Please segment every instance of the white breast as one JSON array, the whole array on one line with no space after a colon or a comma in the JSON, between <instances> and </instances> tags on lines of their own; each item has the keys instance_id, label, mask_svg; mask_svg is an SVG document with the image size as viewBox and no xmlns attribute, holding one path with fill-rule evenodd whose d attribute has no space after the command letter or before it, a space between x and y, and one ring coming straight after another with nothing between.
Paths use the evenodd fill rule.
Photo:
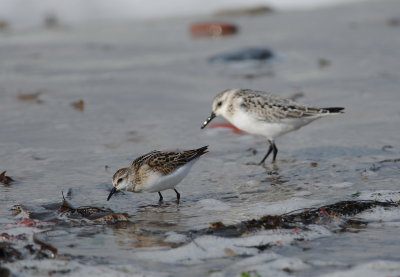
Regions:
<instances>
[{"instance_id":1,"label":"white breast","mask_svg":"<svg viewBox=\"0 0 400 277\"><path fill-rule=\"evenodd\" d=\"M313 117L290 119L286 119L275 122L264 121L257 119L250 114L239 109L227 119L234 125L238 128L242 130L251 134L264 136L272 140L291 131L298 129L303 126L313 121L319 117Z\"/></svg>"},{"instance_id":2,"label":"white breast","mask_svg":"<svg viewBox=\"0 0 400 277\"><path fill-rule=\"evenodd\" d=\"M134 189L135 192L155 192L162 191L168 189L174 189L176 185L178 185L188 173L190 169L194 163L198 159L195 159L173 171L172 173L167 175L163 175L159 173L153 172L149 177L144 184L137 184Z\"/></svg>"}]
</instances>

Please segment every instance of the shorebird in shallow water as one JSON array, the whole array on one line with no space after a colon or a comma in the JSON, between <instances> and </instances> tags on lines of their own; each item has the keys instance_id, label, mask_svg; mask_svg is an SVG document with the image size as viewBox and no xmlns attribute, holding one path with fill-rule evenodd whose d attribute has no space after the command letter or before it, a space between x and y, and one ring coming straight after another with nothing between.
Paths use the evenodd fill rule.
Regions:
<instances>
[{"instance_id":1,"label":"shorebird in shallow water","mask_svg":"<svg viewBox=\"0 0 400 277\"><path fill-rule=\"evenodd\" d=\"M169 189L173 189L176 193L178 203L180 199L180 194L175 188L189 172L192 166L203 154L207 153L208 146L205 146L198 149L182 151L153 151L137 158L131 163L130 167L117 170L112 179L113 187L107 199L107 202L115 192L122 190L137 192L158 192L160 201L164 200L161 191Z\"/></svg>"},{"instance_id":2,"label":"shorebird in shallow water","mask_svg":"<svg viewBox=\"0 0 400 277\"><path fill-rule=\"evenodd\" d=\"M269 144L269 148L266 154L259 164L262 165L269 155L273 152L273 162L275 162L278 151L278 149L274 141L277 137L298 129L321 117L332 114L341 113L344 108L338 107L334 107L322 108L303 105L286 98L260 91L256 91L248 89L228 89L215 96L212 106L212 113L203 124L200 128L204 129L215 116L222 116L236 127L251 134L265 136L268 140Z\"/></svg>"}]
</instances>

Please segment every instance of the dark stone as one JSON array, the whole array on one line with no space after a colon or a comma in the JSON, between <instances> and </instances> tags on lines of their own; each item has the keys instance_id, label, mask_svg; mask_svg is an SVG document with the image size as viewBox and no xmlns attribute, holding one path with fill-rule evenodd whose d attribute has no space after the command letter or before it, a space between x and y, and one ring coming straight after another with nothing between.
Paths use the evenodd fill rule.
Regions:
<instances>
[{"instance_id":1,"label":"dark stone","mask_svg":"<svg viewBox=\"0 0 400 277\"><path fill-rule=\"evenodd\" d=\"M220 54L210 57L209 60L211 62L231 62L246 61L250 60L259 61L264 61L270 59L274 56L271 50L270 50L266 48L245 48L243 49L231 52Z\"/></svg>"},{"instance_id":2,"label":"dark stone","mask_svg":"<svg viewBox=\"0 0 400 277\"><path fill-rule=\"evenodd\" d=\"M9 269L2 267L0 267L0 277L7 277L11 276L11 273Z\"/></svg>"}]
</instances>

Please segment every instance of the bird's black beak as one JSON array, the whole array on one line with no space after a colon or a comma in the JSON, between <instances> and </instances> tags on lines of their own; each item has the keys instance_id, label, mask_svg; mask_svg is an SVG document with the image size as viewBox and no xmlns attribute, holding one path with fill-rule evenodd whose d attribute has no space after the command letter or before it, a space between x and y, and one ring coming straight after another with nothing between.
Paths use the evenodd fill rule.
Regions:
<instances>
[{"instance_id":1,"label":"bird's black beak","mask_svg":"<svg viewBox=\"0 0 400 277\"><path fill-rule=\"evenodd\" d=\"M213 119L217 116L216 115L213 111L210 116L204 121L201 127L201 129L204 129L212 120Z\"/></svg>"},{"instance_id":2,"label":"bird's black beak","mask_svg":"<svg viewBox=\"0 0 400 277\"><path fill-rule=\"evenodd\" d=\"M110 192L110 193L107 198L107 201L109 201L109 200L113 194L117 192L117 188L115 187L113 187L111 191Z\"/></svg>"}]
</instances>

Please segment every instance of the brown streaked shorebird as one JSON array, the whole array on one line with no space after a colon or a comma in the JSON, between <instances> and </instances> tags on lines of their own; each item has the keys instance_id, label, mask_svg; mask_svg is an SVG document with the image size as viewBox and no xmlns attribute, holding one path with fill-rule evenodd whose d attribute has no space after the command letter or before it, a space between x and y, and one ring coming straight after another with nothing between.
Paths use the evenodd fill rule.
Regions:
<instances>
[{"instance_id":1,"label":"brown streaked shorebird","mask_svg":"<svg viewBox=\"0 0 400 277\"><path fill-rule=\"evenodd\" d=\"M178 203L180 199L180 194L175 188L189 172L192 166L200 157L207 152L208 145L197 149L182 151L153 151L137 158L131 163L130 167L117 170L112 179L113 187L107 199L107 202L115 192L122 190L125 190L139 193L144 192L158 192L160 201L164 200L161 191L169 189L173 189L176 193Z\"/></svg>"}]
</instances>

